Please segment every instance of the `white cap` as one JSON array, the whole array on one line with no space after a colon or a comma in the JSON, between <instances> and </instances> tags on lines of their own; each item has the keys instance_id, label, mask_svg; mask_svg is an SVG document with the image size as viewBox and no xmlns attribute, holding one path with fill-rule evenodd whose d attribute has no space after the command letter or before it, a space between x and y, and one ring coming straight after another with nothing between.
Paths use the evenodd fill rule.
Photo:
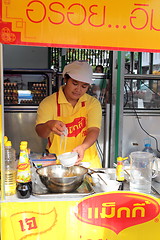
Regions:
<instances>
[{"instance_id":1,"label":"white cap","mask_svg":"<svg viewBox=\"0 0 160 240\"><path fill-rule=\"evenodd\" d=\"M92 79L92 75L93 73L92 68L87 62L75 61L65 66L63 72L63 78L65 74L67 74L72 78L78 81L84 82L90 84L94 83L93 82Z\"/></svg>"}]
</instances>

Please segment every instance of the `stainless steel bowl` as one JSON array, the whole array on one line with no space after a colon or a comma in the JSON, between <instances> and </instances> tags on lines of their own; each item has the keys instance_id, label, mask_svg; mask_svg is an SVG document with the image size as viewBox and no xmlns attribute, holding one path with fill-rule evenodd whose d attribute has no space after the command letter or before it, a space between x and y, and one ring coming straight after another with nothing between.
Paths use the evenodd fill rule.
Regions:
<instances>
[{"instance_id":1,"label":"stainless steel bowl","mask_svg":"<svg viewBox=\"0 0 160 240\"><path fill-rule=\"evenodd\" d=\"M81 166L73 166L68 168L61 165L50 165L37 169L36 171L39 175L41 181L51 192L62 193L72 192L76 190L82 183L85 175L88 171L87 169Z\"/></svg>"}]
</instances>

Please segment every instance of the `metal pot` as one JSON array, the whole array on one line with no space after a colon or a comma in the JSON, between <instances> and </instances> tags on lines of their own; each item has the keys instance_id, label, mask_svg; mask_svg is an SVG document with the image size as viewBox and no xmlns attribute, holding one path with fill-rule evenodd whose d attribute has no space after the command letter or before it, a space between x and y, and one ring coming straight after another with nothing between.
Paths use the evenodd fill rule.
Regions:
<instances>
[{"instance_id":1,"label":"metal pot","mask_svg":"<svg viewBox=\"0 0 160 240\"><path fill-rule=\"evenodd\" d=\"M82 184L85 175L88 171L87 169L81 166L75 166L77 165L68 168L61 165L50 165L37 169L36 171L38 174L42 183L52 192L61 193L73 192L74 191Z\"/></svg>"}]
</instances>

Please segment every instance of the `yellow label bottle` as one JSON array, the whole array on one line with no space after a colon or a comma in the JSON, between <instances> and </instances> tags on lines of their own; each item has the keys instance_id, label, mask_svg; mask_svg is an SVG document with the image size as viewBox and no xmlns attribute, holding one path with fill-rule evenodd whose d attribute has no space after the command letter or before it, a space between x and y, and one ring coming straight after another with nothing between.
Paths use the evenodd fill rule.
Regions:
<instances>
[{"instance_id":1,"label":"yellow label bottle","mask_svg":"<svg viewBox=\"0 0 160 240\"><path fill-rule=\"evenodd\" d=\"M121 157L117 157L117 162L116 173L117 181L124 181L124 176L123 161L124 159Z\"/></svg>"},{"instance_id":2,"label":"yellow label bottle","mask_svg":"<svg viewBox=\"0 0 160 240\"><path fill-rule=\"evenodd\" d=\"M28 155L27 146L26 144L22 144L21 146L20 144L20 153L17 170L17 189L16 187L17 193L17 197L22 199L25 198L29 198L32 192L31 172L31 170L30 163Z\"/></svg>"},{"instance_id":3,"label":"yellow label bottle","mask_svg":"<svg viewBox=\"0 0 160 240\"><path fill-rule=\"evenodd\" d=\"M28 157L27 150L25 145L20 145L20 154L18 163L17 172L17 182L22 183L30 182L31 180L31 175L30 162Z\"/></svg>"}]
</instances>

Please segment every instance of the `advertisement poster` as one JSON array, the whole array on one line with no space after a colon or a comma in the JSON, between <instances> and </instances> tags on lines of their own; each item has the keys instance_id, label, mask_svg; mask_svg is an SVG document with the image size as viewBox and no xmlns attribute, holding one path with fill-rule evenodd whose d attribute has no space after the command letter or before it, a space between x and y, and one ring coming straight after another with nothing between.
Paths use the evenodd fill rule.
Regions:
<instances>
[{"instance_id":1,"label":"advertisement poster","mask_svg":"<svg viewBox=\"0 0 160 240\"><path fill-rule=\"evenodd\" d=\"M159 200L148 195L138 193L126 192L118 192L114 192L95 194L91 196L83 198L79 201L52 201L30 202L27 201L23 202L10 202L2 203L2 239L9 240L20 240L24 239L31 240L44 240L48 239L61 240L120 240L143 240L141 239L150 240L152 239L159 240L160 218L160 211Z\"/></svg>"},{"instance_id":2,"label":"advertisement poster","mask_svg":"<svg viewBox=\"0 0 160 240\"><path fill-rule=\"evenodd\" d=\"M44 46L80 48L119 50L142 51L160 52L160 16L159 12L160 6L160 1L154 0L132 0L128 1L124 0L114 0L110 1L102 0L101 1L91 0L86 1L82 0L74 1L76 0L60 0L55 2L51 0L2 0L0 4L0 42L4 44L32 45L39 46Z\"/></svg>"}]
</instances>

